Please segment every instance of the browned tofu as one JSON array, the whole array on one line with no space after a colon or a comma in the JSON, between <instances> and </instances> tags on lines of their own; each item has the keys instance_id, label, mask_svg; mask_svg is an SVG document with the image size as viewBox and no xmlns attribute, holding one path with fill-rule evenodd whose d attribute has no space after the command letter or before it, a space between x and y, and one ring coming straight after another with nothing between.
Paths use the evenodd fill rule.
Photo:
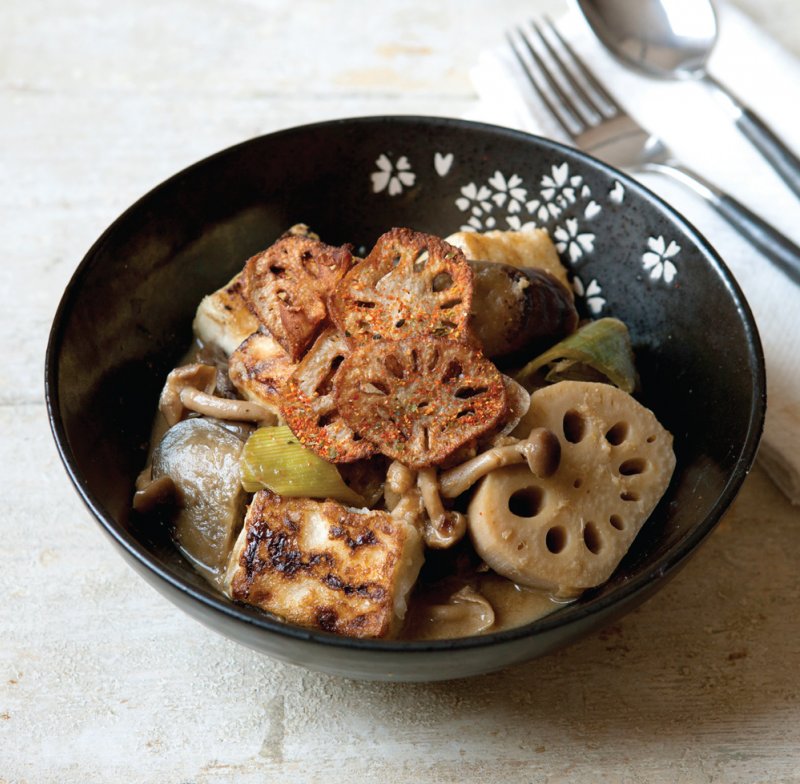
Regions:
<instances>
[{"instance_id":1,"label":"browned tofu","mask_svg":"<svg viewBox=\"0 0 800 784\"><path fill-rule=\"evenodd\" d=\"M277 412L282 398L284 384L296 367L284 350L271 335L260 331L251 335L231 354L228 371L230 379L242 396L246 399L263 404Z\"/></svg>"},{"instance_id":2,"label":"browned tofu","mask_svg":"<svg viewBox=\"0 0 800 784\"><path fill-rule=\"evenodd\" d=\"M353 637L387 637L397 630L405 614L408 596L417 578L423 559L421 539L415 527L382 511L350 509L336 502L281 497L264 490L255 494L246 516L243 530L231 556L228 571L229 592L233 599L257 606L292 623Z\"/></svg>"},{"instance_id":3,"label":"browned tofu","mask_svg":"<svg viewBox=\"0 0 800 784\"><path fill-rule=\"evenodd\" d=\"M229 356L245 339L259 328L259 321L250 311L242 292L243 280L240 272L227 284L215 292L204 297L199 304L193 324L194 333L204 344L213 344L218 346Z\"/></svg>"},{"instance_id":4,"label":"browned tofu","mask_svg":"<svg viewBox=\"0 0 800 784\"><path fill-rule=\"evenodd\" d=\"M462 250L468 260L483 260L507 264L522 268L529 267L543 270L551 275L562 284L571 300L573 296L566 269L560 261L556 248L546 230L542 229L519 231L504 231L496 230L483 233L471 232L457 232L447 237L446 241Z\"/></svg>"}]
</instances>

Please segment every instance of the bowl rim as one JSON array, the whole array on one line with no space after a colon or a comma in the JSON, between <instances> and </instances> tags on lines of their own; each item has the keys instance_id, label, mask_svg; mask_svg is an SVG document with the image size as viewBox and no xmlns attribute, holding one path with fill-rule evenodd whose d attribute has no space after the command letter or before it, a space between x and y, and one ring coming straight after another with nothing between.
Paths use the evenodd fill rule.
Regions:
<instances>
[{"instance_id":1,"label":"bowl rim","mask_svg":"<svg viewBox=\"0 0 800 784\"><path fill-rule=\"evenodd\" d=\"M732 273L702 233L658 195L632 177L582 151L544 137L496 125L457 118L409 114L348 117L293 126L248 139L218 151L187 166L153 187L114 219L87 251L67 284L54 316L45 353L45 399L51 431L62 463L81 500L108 535L131 557L172 588L211 611L266 632L299 641L369 653L423 653L476 649L519 640L569 626L602 613L614 605L621 606L647 586L673 572L711 532L736 495L753 464L763 428L766 405L766 376L763 351L753 313ZM79 472L60 412L59 357L67 321L85 271L117 225L158 192L172 187L179 179L236 150L268 140L345 125L387 125L457 128L531 144L579 161L583 165L600 170L657 207L689 236L716 272L735 305L746 335L749 358L754 369L753 394L746 434L737 462L732 468L725 485L708 514L645 571L625 581L588 605L571 605L524 625L485 635L435 640L389 640L352 638L287 624L246 606L234 604L208 587L207 592L184 582L123 528L96 498Z\"/></svg>"}]
</instances>

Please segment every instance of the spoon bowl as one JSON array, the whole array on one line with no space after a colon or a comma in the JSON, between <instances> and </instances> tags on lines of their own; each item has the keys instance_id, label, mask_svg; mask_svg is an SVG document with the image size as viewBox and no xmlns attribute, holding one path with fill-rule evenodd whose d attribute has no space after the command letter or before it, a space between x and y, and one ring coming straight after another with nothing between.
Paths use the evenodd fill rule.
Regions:
<instances>
[{"instance_id":1,"label":"spoon bowl","mask_svg":"<svg viewBox=\"0 0 800 784\"><path fill-rule=\"evenodd\" d=\"M596 35L613 54L632 67L661 78L704 78L707 73L707 61L718 39L718 24L714 7L706 0L597 0L577 0L580 8Z\"/></svg>"},{"instance_id":2,"label":"spoon bowl","mask_svg":"<svg viewBox=\"0 0 800 784\"><path fill-rule=\"evenodd\" d=\"M717 16L711 0L577 0L577 5L595 34L607 49L625 64L648 75L669 79L695 79L703 82L726 98L732 112L734 121L740 130L759 151L794 193L800 198L800 160L761 118L741 101L708 71L707 64L718 38Z\"/></svg>"}]
</instances>

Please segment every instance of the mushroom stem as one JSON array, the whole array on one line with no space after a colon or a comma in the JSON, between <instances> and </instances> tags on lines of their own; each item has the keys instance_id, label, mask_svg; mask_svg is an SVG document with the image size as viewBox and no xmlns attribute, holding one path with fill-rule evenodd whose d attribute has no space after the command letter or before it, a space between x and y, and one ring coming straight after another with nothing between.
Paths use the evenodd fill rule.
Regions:
<instances>
[{"instance_id":1,"label":"mushroom stem","mask_svg":"<svg viewBox=\"0 0 800 784\"><path fill-rule=\"evenodd\" d=\"M407 493L414 486L415 476L413 471L399 461L395 460L388 467L386 479L387 485L391 490L400 495Z\"/></svg>"},{"instance_id":2,"label":"mushroom stem","mask_svg":"<svg viewBox=\"0 0 800 784\"><path fill-rule=\"evenodd\" d=\"M441 500L439 484L435 467L421 468L417 476L417 483L429 521L424 527L423 537L427 546L436 549L443 549L451 546L460 540L466 532L466 517L458 512L446 510Z\"/></svg>"},{"instance_id":3,"label":"mushroom stem","mask_svg":"<svg viewBox=\"0 0 800 784\"><path fill-rule=\"evenodd\" d=\"M412 488L399 498L391 510L392 517L402 521L418 530L422 527L422 522L424 515L424 511L420 493L416 488Z\"/></svg>"},{"instance_id":4,"label":"mushroom stem","mask_svg":"<svg viewBox=\"0 0 800 784\"><path fill-rule=\"evenodd\" d=\"M415 472L410 469L399 461L395 460L389 465L386 476L386 481L384 491L384 497L388 510L392 511L406 494L414 487L416 478Z\"/></svg>"},{"instance_id":5,"label":"mushroom stem","mask_svg":"<svg viewBox=\"0 0 800 784\"><path fill-rule=\"evenodd\" d=\"M534 475L540 478L550 476L557 469L560 458L560 443L557 438L550 430L543 428L534 428L526 440L507 445L495 447L458 466L443 472L439 478L439 486L442 497L454 498L463 493L483 476L502 467L526 462Z\"/></svg>"},{"instance_id":6,"label":"mushroom stem","mask_svg":"<svg viewBox=\"0 0 800 784\"><path fill-rule=\"evenodd\" d=\"M156 508L174 500L176 495L176 488L174 482L170 477L165 475L160 477L145 484L135 492L133 500L133 507L138 513L146 514L152 511Z\"/></svg>"},{"instance_id":7,"label":"mushroom stem","mask_svg":"<svg viewBox=\"0 0 800 784\"><path fill-rule=\"evenodd\" d=\"M168 427L175 426L184 416L186 407L181 401L181 392L187 388L194 388L210 394L214 391L216 384L216 370L213 366L201 363L195 363L176 368L169 373L159 401L159 408L165 419Z\"/></svg>"},{"instance_id":8,"label":"mushroom stem","mask_svg":"<svg viewBox=\"0 0 800 784\"><path fill-rule=\"evenodd\" d=\"M277 419L273 413L266 408L254 402L223 398L206 393L191 387L184 387L179 394L180 401L185 408L198 413L224 420L252 421L267 424L275 424Z\"/></svg>"},{"instance_id":9,"label":"mushroom stem","mask_svg":"<svg viewBox=\"0 0 800 784\"><path fill-rule=\"evenodd\" d=\"M418 474L417 479L417 483L420 490L427 514L431 520L437 519L445 514L445 510L440 497L436 469L431 467L421 469Z\"/></svg>"}]
</instances>

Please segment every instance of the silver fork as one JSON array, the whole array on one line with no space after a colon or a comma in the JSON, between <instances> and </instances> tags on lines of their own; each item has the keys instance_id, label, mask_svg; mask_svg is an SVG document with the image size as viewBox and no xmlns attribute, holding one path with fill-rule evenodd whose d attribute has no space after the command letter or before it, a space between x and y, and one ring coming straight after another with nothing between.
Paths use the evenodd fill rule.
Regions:
<instances>
[{"instance_id":1,"label":"silver fork","mask_svg":"<svg viewBox=\"0 0 800 784\"><path fill-rule=\"evenodd\" d=\"M531 85L560 127L576 146L615 167L633 172L653 171L670 176L691 188L714 207L728 222L795 282L800 284L800 247L734 198L700 175L679 162L664 143L639 125L602 86L549 19L545 18L543 27L533 21L528 28L519 27L507 35L509 44ZM546 51L550 64L540 53Z\"/></svg>"}]
</instances>

